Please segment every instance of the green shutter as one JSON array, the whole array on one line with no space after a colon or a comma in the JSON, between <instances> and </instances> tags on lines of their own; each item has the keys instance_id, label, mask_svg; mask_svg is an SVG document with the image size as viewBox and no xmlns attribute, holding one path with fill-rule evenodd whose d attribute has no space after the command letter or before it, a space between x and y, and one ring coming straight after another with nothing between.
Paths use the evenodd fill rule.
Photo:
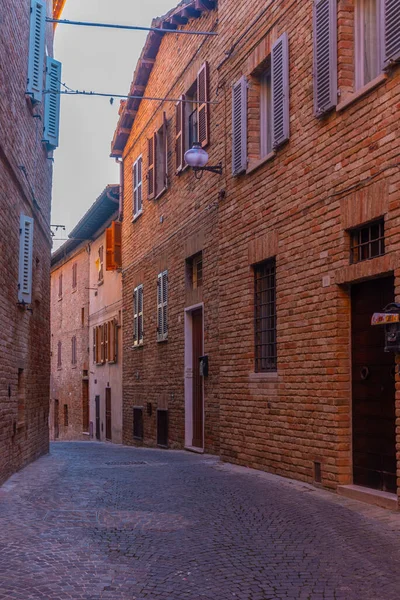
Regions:
<instances>
[{"instance_id":1,"label":"green shutter","mask_svg":"<svg viewBox=\"0 0 400 600\"><path fill-rule=\"evenodd\" d=\"M61 63L51 57L47 57L46 62L46 79L45 100L44 123L44 129L43 140L47 145L49 149L54 149L58 147L59 141L60 97L61 73Z\"/></svg>"}]
</instances>

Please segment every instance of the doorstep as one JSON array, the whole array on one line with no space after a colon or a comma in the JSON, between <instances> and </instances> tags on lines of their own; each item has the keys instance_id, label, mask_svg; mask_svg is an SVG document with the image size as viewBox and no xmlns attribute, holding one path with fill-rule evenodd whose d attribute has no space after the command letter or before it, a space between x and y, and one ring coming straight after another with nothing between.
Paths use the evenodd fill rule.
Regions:
<instances>
[{"instance_id":1,"label":"doorstep","mask_svg":"<svg viewBox=\"0 0 400 600\"><path fill-rule=\"evenodd\" d=\"M397 495L392 493L377 490L356 485L343 485L337 487L337 493L351 499L357 500L388 509L397 511L399 508Z\"/></svg>"}]
</instances>

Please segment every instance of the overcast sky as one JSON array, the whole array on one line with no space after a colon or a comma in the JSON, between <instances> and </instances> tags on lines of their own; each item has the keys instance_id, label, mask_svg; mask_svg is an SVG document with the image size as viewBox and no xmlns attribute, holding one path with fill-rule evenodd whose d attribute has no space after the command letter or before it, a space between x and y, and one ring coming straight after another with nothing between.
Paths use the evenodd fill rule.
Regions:
<instances>
[{"instance_id":1,"label":"overcast sky","mask_svg":"<svg viewBox=\"0 0 400 600\"><path fill-rule=\"evenodd\" d=\"M57 231L55 238L66 237L108 183L119 183L119 169L114 159L109 158L111 142L118 118L119 99L111 106L108 98L97 98L73 96L69 97L61 96L60 146L54 153L55 158L52 214L51 223L66 225L66 232ZM146 37L146 32L123 31L81 27L61 24L57 27L55 41L55 57L63 63L62 82L74 89L119 94L128 93L134 70ZM74 20L149 26L153 17L161 16L177 4L177 0L67 0L62 18ZM53 250L63 243L55 241Z\"/></svg>"}]
</instances>

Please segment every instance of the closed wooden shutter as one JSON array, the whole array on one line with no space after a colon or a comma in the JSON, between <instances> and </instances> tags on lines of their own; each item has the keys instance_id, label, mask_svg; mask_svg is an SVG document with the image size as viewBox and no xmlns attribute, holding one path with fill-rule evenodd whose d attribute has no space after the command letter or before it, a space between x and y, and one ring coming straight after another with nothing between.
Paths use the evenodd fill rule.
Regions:
<instances>
[{"instance_id":1,"label":"closed wooden shutter","mask_svg":"<svg viewBox=\"0 0 400 600\"><path fill-rule=\"evenodd\" d=\"M399 0L381 0L381 33L382 45L383 67L385 69L389 67L393 63L400 60L400 4Z\"/></svg>"},{"instance_id":2,"label":"closed wooden shutter","mask_svg":"<svg viewBox=\"0 0 400 600\"><path fill-rule=\"evenodd\" d=\"M139 344L138 327L138 299L139 301L138 294L138 288L134 288L133 301L133 332L134 346L137 346Z\"/></svg>"},{"instance_id":3,"label":"closed wooden shutter","mask_svg":"<svg viewBox=\"0 0 400 600\"><path fill-rule=\"evenodd\" d=\"M314 112L318 118L336 106L337 102L337 0L315 0L313 17L314 23L313 31L314 39L314 64L313 68L314 90Z\"/></svg>"},{"instance_id":4,"label":"closed wooden shutter","mask_svg":"<svg viewBox=\"0 0 400 600\"><path fill-rule=\"evenodd\" d=\"M112 234L113 259L116 270L117 269L122 267L122 224L118 221L113 221L111 226Z\"/></svg>"},{"instance_id":5,"label":"closed wooden shutter","mask_svg":"<svg viewBox=\"0 0 400 600\"><path fill-rule=\"evenodd\" d=\"M198 111L198 141L203 148L209 144L209 103L208 105L209 97L209 67L206 61L198 72L197 81L197 89Z\"/></svg>"},{"instance_id":6,"label":"closed wooden shutter","mask_svg":"<svg viewBox=\"0 0 400 600\"><path fill-rule=\"evenodd\" d=\"M50 150L57 148L59 143L60 100L61 72L61 63L50 57L46 57L46 91L45 102L44 119L43 140L47 145Z\"/></svg>"},{"instance_id":7,"label":"closed wooden shutter","mask_svg":"<svg viewBox=\"0 0 400 600\"><path fill-rule=\"evenodd\" d=\"M158 275L157 288L157 337L158 341L162 341L168 339L168 272L164 271Z\"/></svg>"},{"instance_id":8,"label":"closed wooden shutter","mask_svg":"<svg viewBox=\"0 0 400 600\"><path fill-rule=\"evenodd\" d=\"M108 361L108 355L109 357L108 350L108 325L106 322L102 327L103 331L104 351L103 359L102 362L104 362Z\"/></svg>"},{"instance_id":9,"label":"closed wooden shutter","mask_svg":"<svg viewBox=\"0 0 400 600\"><path fill-rule=\"evenodd\" d=\"M238 175L246 171L247 167L247 81L244 76L233 86L232 97L232 169L233 175Z\"/></svg>"},{"instance_id":10,"label":"closed wooden shutter","mask_svg":"<svg viewBox=\"0 0 400 600\"><path fill-rule=\"evenodd\" d=\"M43 87L43 74L45 50L45 36L46 0L31 0L29 51L27 87L26 93L36 102L42 101Z\"/></svg>"},{"instance_id":11,"label":"closed wooden shutter","mask_svg":"<svg viewBox=\"0 0 400 600\"><path fill-rule=\"evenodd\" d=\"M33 218L24 215L20 215L20 236L19 259L18 288L18 302L29 304L32 302L32 275L33 253L33 238L34 222Z\"/></svg>"},{"instance_id":12,"label":"closed wooden shutter","mask_svg":"<svg viewBox=\"0 0 400 600\"><path fill-rule=\"evenodd\" d=\"M148 171L147 175L148 181L148 199L155 199L156 177L156 135L154 135L148 139Z\"/></svg>"},{"instance_id":13,"label":"closed wooden shutter","mask_svg":"<svg viewBox=\"0 0 400 600\"><path fill-rule=\"evenodd\" d=\"M106 271L111 271L116 269L115 262L114 264L113 242L113 236L111 227L106 229Z\"/></svg>"},{"instance_id":14,"label":"closed wooden shutter","mask_svg":"<svg viewBox=\"0 0 400 600\"><path fill-rule=\"evenodd\" d=\"M176 134L175 135L175 151L176 169L177 173L181 172L185 165L184 157L185 151L185 96L183 95L180 100L176 105L175 110Z\"/></svg>"},{"instance_id":15,"label":"closed wooden shutter","mask_svg":"<svg viewBox=\"0 0 400 600\"><path fill-rule=\"evenodd\" d=\"M274 44L271 52L272 74L272 96L273 148L275 149L285 142L289 139L289 62L288 39L287 33L284 33Z\"/></svg>"},{"instance_id":16,"label":"closed wooden shutter","mask_svg":"<svg viewBox=\"0 0 400 600\"><path fill-rule=\"evenodd\" d=\"M137 290L138 294L138 343L142 345L144 337L143 328L143 285L139 285Z\"/></svg>"},{"instance_id":17,"label":"closed wooden shutter","mask_svg":"<svg viewBox=\"0 0 400 600\"><path fill-rule=\"evenodd\" d=\"M93 363L96 363L97 361L97 340L96 329L94 326L93 331Z\"/></svg>"}]
</instances>

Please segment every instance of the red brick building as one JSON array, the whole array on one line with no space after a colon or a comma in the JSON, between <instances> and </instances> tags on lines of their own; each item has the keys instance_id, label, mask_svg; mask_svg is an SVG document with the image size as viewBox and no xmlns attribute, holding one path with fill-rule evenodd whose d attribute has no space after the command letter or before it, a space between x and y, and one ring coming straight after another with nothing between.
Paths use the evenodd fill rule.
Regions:
<instances>
[{"instance_id":1,"label":"red brick building","mask_svg":"<svg viewBox=\"0 0 400 600\"><path fill-rule=\"evenodd\" d=\"M124 443L157 443L156 409L168 410L170 444L220 453L223 459L352 493L370 496L373 501L396 506L400 477L399 397L395 352L384 352L384 328L371 326L371 316L399 298L399 226L400 174L398 153L400 82L400 5L388 0L229 1L219 3L195 1L183 3L155 24L165 27L218 32L218 38L150 33L135 72L130 94L185 101L175 103L130 99L122 106L111 154L122 157L124 167L123 278L124 311ZM209 165L223 164L222 175L204 172L200 181L185 167L181 156L196 138L210 155ZM209 377L198 378L198 355L209 355ZM163 311L168 312L167 342L165 333ZM168 273L168 287L156 284ZM132 311L137 293L143 303ZM204 337L196 335L204 320ZM204 427L204 439L194 433Z\"/></svg>"},{"instance_id":2,"label":"red brick building","mask_svg":"<svg viewBox=\"0 0 400 600\"><path fill-rule=\"evenodd\" d=\"M2 5L0 52L0 197L2 212L0 223L0 269L1 273L0 310L2 325L0 336L1 353L0 370L0 483L13 473L48 450L49 379L50 375L49 276L51 243L50 214L52 171L52 152L58 142L58 97L54 94L42 94L53 75L54 69L59 73L60 65L52 58L53 44L53 26L45 21L46 16L60 16L62 4L37 0L9 0Z\"/></svg>"},{"instance_id":3,"label":"red brick building","mask_svg":"<svg viewBox=\"0 0 400 600\"><path fill-rule=\"evenodd\" d=\"M50 435L53 440L87 440L91 437L121 443L121 399L122 363L119 353L119 324L121 320L121 275L117 270L121 260L118 255L114 260L115 236L108 235L120 227L117 221L119 209L119 186L108 185L70 234L70 238L51 257L51 370ZM120 247L117 243L120 256Z\"/></svg>"}]
</instances>

